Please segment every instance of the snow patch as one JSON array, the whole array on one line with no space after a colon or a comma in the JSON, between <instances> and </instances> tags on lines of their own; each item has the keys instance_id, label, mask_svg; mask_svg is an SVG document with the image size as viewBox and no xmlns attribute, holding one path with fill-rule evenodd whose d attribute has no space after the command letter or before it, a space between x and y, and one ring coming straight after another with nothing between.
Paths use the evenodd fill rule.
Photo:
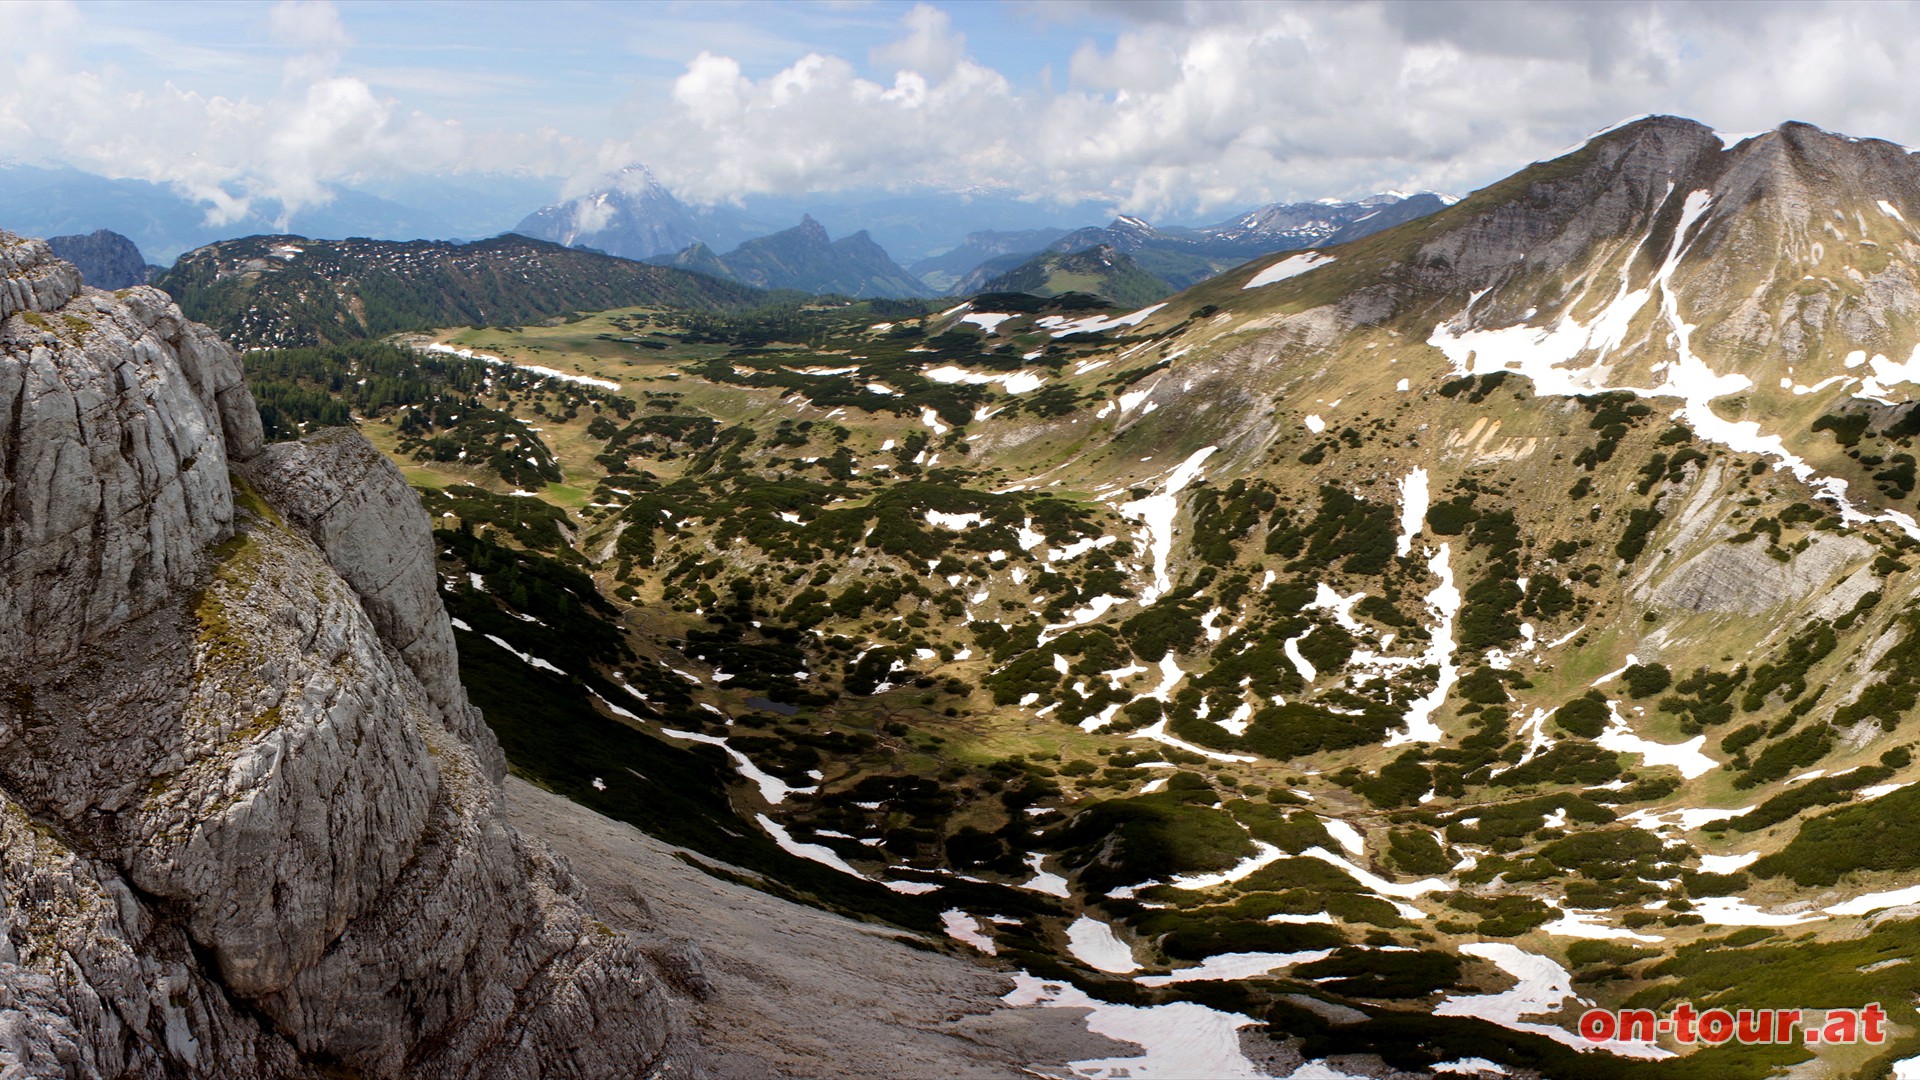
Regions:
<instances>
[{"instance_id":1,"label":"snow patch","mask_svg":"<svg viewBox=\"0 0 1920 1080\"><path fill-rule=\"evenodd\" d=\"M984 516L978 513L947 513L929 509L925 513L925 519L929 524L952 530L964 530L984 522Z\"/></svg>"},{"instance_id":2,"label":"snow patch","mask_svg":"<svg viewBox=\"0 0 1920 1080\"><path fill-rule=\"evenodd\" d=\"M1703 855L1700 860L1702 871L1706 873L1725 874L1740 870L1758 860L1763 854L1757 850L1740 854L1723 856L1717 855Z\"/></svg>"},{"instance_id":3,"label":"snow patch","mask_svg":"<svg viewBox=\"0 0 1920 1080\"><path fill-rule=\"evenodd\" d=\"M491 366L511 367L549 378L614 391L621 390L621 383L561 371L546 367L513 361L497 356L435 342L418 348L418 351L451 355L466 359L478 360Z\"/></svg>"},{"instance_id":4,"label":"snow patch","mask_svg":"<svg viewBox=\"0 0 1920 1080\"><path fill-rule=\"evenodd\" d=\"M1068 947L1073 956L1094 969L1108 973L1127 974L1140 969L1129 946L1118 938L1109 924L1082 915L1067 929Z\"/></svg>"},{"instance_id":5,"label":"snow patch","mask_svg":"<svg viewBox=\"0 0 1920 1080\"><path fill-rule=\"evenodd\" d=\"M958 384L981 385L1001 384L1006 393L1015 395L1024 394L1045 385L1045 378L1038 373L1024 370L1008 373L988 373L972 371L949 364L925 371L924 375L930 380L945 384Z\"/></svg>"},{"instance_id":6,"label":"snow patch","mask_svg":"<svg viewBox=\"0 0 1920 1080\"><path fill-rule=\"evenodd\" d=\"M1467 1057L1445 1062L1436 1063L1430 1067L1437 1073L1483 1074L1488 1073L1499 1075L1508 1075L1508 1070L1503 1066L1484 1058L1476 1057Z\"/></svg>"},{"instance_id":7,"label":"snow patch","mask_svg":"<svg viewBox=\"0 0 1920 1080\"><path fill-rule=\"evenodd\" d=\"M1475 942L1462 945L1461 952L1488 960L1519 982L1513 988L1494 994L1449 997L1434 1008L1435 1015L1476 1017L1510 1029L1542 1035L1581 1050L1603 1048L1621 1056L1646 1059L1668 1058L1675 1055L1648 1042L1611 1041L1603 1043L1591 1043L1555 1025L1524 1021L1522 1017L1550 1015L1561 1010L1567 1001L1575 998L1569 972L1549 957L1532 954L1510 944L1498 942Z\"/></svg>"},{"instance_id":8,"label":"snow patch","mask_svg":"<svg viewBox=\"0 0 1920 1080\"><path fill-rule=\"evenodd\" d=\"M1611 719L1609 727L1595 742L1600 748L1617 752L1640 755L1647 766L1670 765L1678 769L1685 779L1691 780L1715 769L1720 764L1701 752L1707 736L1703 734L1681 744L1667 744L1652 742L1635 734L1618 712L1617 703L1609 701L1608 705Z\"/></svg>"},{"instance_id":9,"label":"snow patch","mask_svg":"<svg viewBox=\"0 0 1920 1080\"><path fill-rule=\"evenodd\" d=\"M1195 875L1184 875L1173 879L1167 883L1168 887L1184 890L1202 890L1239 881L1287 856L1283 850L1271 844L1255 840L1256 852L1226 870L1211 874Z\"/></svg>"},{"instance_id":10,"label":"snow patch","mask_svg":"<svg viewBox=\"0 0 1920 1080\"><path fill-rule=\"evenodd\" d=\"M1173 520L1179 508L1175 496L1200 474L1203 464L1219 448L1209 445L1196 451L1170 473L1158 492L1142 499L1122 504L1117 508L1122 517L1140 521L1152 559L1154 582L1140 597L1141 607L1149 606L1172 587L1167 567L1173 541Z\"/></svg>"},{"instance_id":11,"label":"snow patch","mask_svg":"<svg viewBox=\"0 0 1920 1080\"><path fill-rule=\"evenodd\" d=\"M1035 852L1030 854L1026 862L1035 874L1031 879L1017 887L1027 890L1062 898L1070 897L1069 883L1063 876L1042 869L1044 854Z\"/></svg>"},{"instance_id":12,"label":"snow patch","mask_svg":"<svg viewBox=\"0 0 1920 1080\"><path fill-rule=\"evenodd\" d=\"M1243 287L1243 291L1265 286L1303 274L1336 261L1334 257L1325 256L1317 252L1308 252L1289 257L1271 265L1254 276Z\"/></svg>"},{"instance_id":13,"label":"snow patch","mask_svg":"<svg viewBox=\"0 0 1920 1080\"><path fill-rule=\"evenodd\" d=\"M1430 504L1429 475L1424 467L1415 467L1399 481L1398 486L1402 504L1399 522L1401 534L1398 541L1397 554L1403 557L1409 555L1413 538L1420 533ZM1405 389L1404 379L1401 388Z\"/></svg>"},{"instance_id":14,"label":"snow patch","mask_svg":"<svg viewBox=\"0 0 1920 1080\"><path fill-rule=\"evenodd\" d=\"M519 651L500 637L490 634L485 634L486 639L503 649L511 653L523 662L535 668L563 675L568 674L546 660Z\"/></svg>"},{"instance_id":15,"label":"snow patch","mask_svg":"<svg viewBox=\"0 0 1920 1080\"><path fill-rule=\"evenodd\" d=\"M1321 821L1326 830L1352 855L1356 857L1364 856L1365 851L1365 839L1363 834L1351 824L1341 820L1322 817Z\"/></svg>"},{"instance_id":16,"label":"snow patch","mask_svg":"<svg viewBox=\"0 0 1920 1080\"><path fill-rule=\"evenodd\" d=\"M1851 900L1829 906L1822 910L1829 914L1838 915L1860 915L1885 908L1920 903L1920 885L1901 889L1864 894Z\"/></svg>"},{"instance_id":17,"label":"snow patch","mask_svg":"<svg viewBox=\"0 0 1920 1080\"><path fill-rule=\"evenodd\" d=\"M1549 935L1602 940L1621 939L1645 942L1658 942L1663 940L1656 936L1643 935L1622 927L1614 927L1598 921L1605 913L1601 912L1570 909L1562 909L1561 918L1540 927L1543 932Z\"/></svg>"},{"instance_id":18,"label":"snow patch","mask_svg":"<svg viewBox=\"0 0 1920 1080\"><path fill-rule=\"evenodd\" d=\"M792 855L818 863L863 880L871 880L849 864L830 848L823 845L805 843L794 840L787 829L764 814L756 814L756 820L781 849Z\"/></svg>"},{"instance_id":19,"label":"snow patch","mask_svg":"<svg viewBox=\"0 0 1920 1080\"><path fill-rule=\"evenodd\" d=\"M1187 1001L1146 1007L1111 1004L1093 998L1073 985L1044 981L1026 972L1015 973L1015 988L1001 999L1010 1006L1039 1006L1088 1010L1086 1022L1089 1032L1141 1046L1145 1052L1136 1057L1083 1060L1069 1063L1071 1071L1082 1078L1131 1076L1137 1080L1207 1076L1216 1080L1256 1080L1267 1075L1241 1052L1239 1030L1261 1023L1243 1015L1223 1012Z\"/></svg>"},{"instance_id":20,"label":"snow patch","mask_svg":"<svg viewBox=\"0 0 1920 1080\"><path fill-rule=\"evenodd\" d=\"M944 911L941 917L944 930L949 937L968 945L988 955L997 955L997 946L993 938L983 930L979 919L957 908Z\"/></svg>"},{"instance_id":21,"label":"snow patch","mask_svg":"<svg viewBox=\"0 0 1920 1080\"><path fill-rule=\"evenodd\" d=\"M1052 338L1061 338L1072 334L1100 332L1125 326L1130 327L1139 325L1167 304L1159 303L1122 316L1112 317L1096 316L1070 321L1058 316L1050 316L1036 321L1035 325L1051 329Z\"/></svg>"},{"instance_id":22,"label":"snow patch","mask_svg":"<svg viewBox=\"0 0 1920 1080\"><path fill-rule=\"evenodd\" d=\"M1450 544L1444 543L1429 559L1428 567L1441 581L1425 600L1437 619L1430 629L1430 642L1420 660L1420 664L1438 667L1439 675L1434 689L1410 704L1406 716L1407 730L1390 735L1386 745L1391 747L1410 742L1438 742L1445 734L1431 719L1432 714L1442 706L1458 677L1455 654L1454 624L1462 602L1462 595L1454 582L1450 564Z\"/></svg>"},{"instance_id":23,"label":"snow patch","mask_svg":"<svg viewBox=\"0 0 1920 1080\"><path fill-rule=\"evenodd\" d=\"M961 317L960 322L978 326L989 335L994 334L1001 323L1018 316L1014 314L984 313L975 312Z\"/></svg>"},{"instance_id":24,"label":"snow patch","mask_svg":"<svg viewBox=\"0 0 1920 1080\"><path fill-rule=\"evenodd\" d=\"M817 786L795 787L757 767L747 755L730 746L725 738L699 733L662 728L662 734L676 739L718 746L734 761L737 773L758 787L763 798L770 804L781 804L789 794L807 794L819 791Z\"/></svg>"},{"instance_id":25,"label":"snow patch","mask_svg":"<svg viewBox=\"0 0 1920 1080\"><path fill-rule=\"evenodd\" d=\"M1818 920L1820 915L1808 913L1777 913L1765 911L1739 897L1699 897L1693 900L1694 913L1702 917L1709 926L1751 926L1774 927L1790 926Z\"/></svg>"},{"instance_id":26,"label":"snow patch","mask_svg":"<svg viewBox=\"0 0 1920 1080\"><path fill-rule=\"evenodd\" d=\"M1137 976L1135 981L1141 985L1155 987L1187 982L1206 981L1233 981L1264 975L1284 967L1315 962L1331 955L1333 950L1324 949L1290 953L1246 952L1220 954L1208 958L1197 966L1179 969L1164 974Z\"/></svg>"}]
</instances>

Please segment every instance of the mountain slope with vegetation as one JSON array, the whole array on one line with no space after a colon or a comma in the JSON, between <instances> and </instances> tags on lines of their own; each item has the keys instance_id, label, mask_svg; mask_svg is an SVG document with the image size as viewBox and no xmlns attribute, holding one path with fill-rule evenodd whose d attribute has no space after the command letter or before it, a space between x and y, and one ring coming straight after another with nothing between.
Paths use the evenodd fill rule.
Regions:
<instances>
[{"instance_id":1,"label":"mountain slope with vegetation","mask_svg":"<svg viewBox=\"0 0 1920 1080\"><path fill-rule=\"evenodd\" d=\"M333 344L438 325L511 325L622 305L661 304L695 310L738 308L764 301L764 294L742 285L509 234L468 244L437 241L313 240L295 236L259 236L216 243L189 253L154 283L172 295L190 317L213 326L232 343L245 347Z\"/></svg>"},{"instance_id":2,"label":"mountain slope with vegetation","mask_svg":"<svg viewBox=\"0 0 1920 1080\"><path fill-rule=\"evenodd\" d=\"M308 406L352 403L370 437L401 461L441 525L442 574L473 696L526 776L825 906L877 916L1102 1001L1255 1025L1214 1071L1253 1073L1255 1060L1326 1060L1347 1071L1498 1065L1512 1075L1755 1078L1793 1067L1869 1077L1920 1051L1915 947L1912 712L1920 693L1913 463L1920 303L1920 165L1901 147L1792 125L1737 141L1689 121L1655 117L1618 128L1434 213L1349 243L1261 257L1136 309L1081 296L985 295L932 315L904 304L830 302L753 313L610 310L564 326L445 331L414 342L467 350L478 363L376 411L359 399L372 354ZM1669 1011L1678 1003L1820 1009L1884 1004L1893 1039L1885 1045L1583 1044L1573 1026L1588 1003ZM553 473L529 477L481 452L502 414L541 442ZM291 357L259 354L312 392L324 387Z\"/></svg>"},{"instance_id":3,"label":"mountain slope with vegetation","mask_svg":"<svg viewBox=\"0 0 1920 1080\"><path fill-rule=\"evenodd\" d=\"M1017 292L1047 297L1076 292L1098 296L1118 305L1136 307L1166 298L1172 291L1165 283L1142 270L1133 259L1109 246L1103 245L1076 252L1042 255L986 282L983 291L991 293Z\"/></svg>"}]
</instances>

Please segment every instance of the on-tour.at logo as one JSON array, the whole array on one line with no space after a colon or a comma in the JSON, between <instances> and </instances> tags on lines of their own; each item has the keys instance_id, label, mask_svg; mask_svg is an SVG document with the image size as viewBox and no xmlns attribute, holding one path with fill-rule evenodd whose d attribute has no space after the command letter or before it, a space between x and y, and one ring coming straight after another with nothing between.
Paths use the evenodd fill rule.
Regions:
<instances>
[{"instance_id":1,"label":"on-tour.at logo","mask_svg":"<svg viewBox=\"0 0 1920 1080\"><path fill-rule=\"evenodd\" d=\"M1859 1008L1833 1008L1824 1010L1721 1008L1697 1010L1689 1003L1681 1002L1664 1018L1651 1009L1590 1009L1580 1016L1578 1034L1588 1042L1652 1041L1658 1036L1672 1036L1675 1043L1717 1045L1732 1042L1744 1044L1881 1044L1887 1040L1886 1013L1877 1001Z\"/></svg>"}]
</instances>

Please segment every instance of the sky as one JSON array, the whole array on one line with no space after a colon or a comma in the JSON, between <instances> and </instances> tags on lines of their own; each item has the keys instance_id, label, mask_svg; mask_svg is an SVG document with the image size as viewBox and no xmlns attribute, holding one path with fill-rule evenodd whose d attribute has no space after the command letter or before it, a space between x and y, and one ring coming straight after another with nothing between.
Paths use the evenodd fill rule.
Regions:
<instances>
[{"instance_id":1,"label":"sky","mask_svg":"<svg viewBox=\"0 0 1920 1080\"><path fill-rule=\"evenodd\" d=\"M336 187L378 178L496 172L551 179L555 194L580 194L618 166L644 162L686 202L840 191L984 190L1061 204L1089 200L1158 220L1205 218L1272 201L1355 196L1389 189L1467 193L1630 115L1671 112L1739 133L1798 119L1846 133L1920 145L1920 116L1909 88L1920 63L1920 7L1904 3L1441 0L1199 3L1168 0L905 2L427 2L133 3L0 0L9 63L0 66L0 160L69 164L89 171L165 183L203 202L211 222L236 219L261 199L296 208L326 203Z\"/></svg>"}]
</instances>

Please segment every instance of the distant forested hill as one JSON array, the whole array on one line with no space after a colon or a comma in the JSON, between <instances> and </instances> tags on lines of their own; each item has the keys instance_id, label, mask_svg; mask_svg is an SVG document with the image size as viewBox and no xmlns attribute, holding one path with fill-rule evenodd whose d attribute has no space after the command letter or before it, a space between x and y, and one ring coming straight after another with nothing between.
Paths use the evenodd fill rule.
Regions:
<instances>
[{"instance_id":1,"label":"distant forested hill","mask_svg":"<svg viewBox=\"0 0 1920 1080\"><path fill-rule=\"evenodd\" d=\"M310 240L295 236L258 236L221 242L190 252L154 283L175 297L189 317L213 325L238 346L253 347L331 344L434 326L519 324L581 311L640 305L711 311L753 306L766 295L749 286L509 234L468 244L439 241Z\"/></svg>"}]
</instances>

